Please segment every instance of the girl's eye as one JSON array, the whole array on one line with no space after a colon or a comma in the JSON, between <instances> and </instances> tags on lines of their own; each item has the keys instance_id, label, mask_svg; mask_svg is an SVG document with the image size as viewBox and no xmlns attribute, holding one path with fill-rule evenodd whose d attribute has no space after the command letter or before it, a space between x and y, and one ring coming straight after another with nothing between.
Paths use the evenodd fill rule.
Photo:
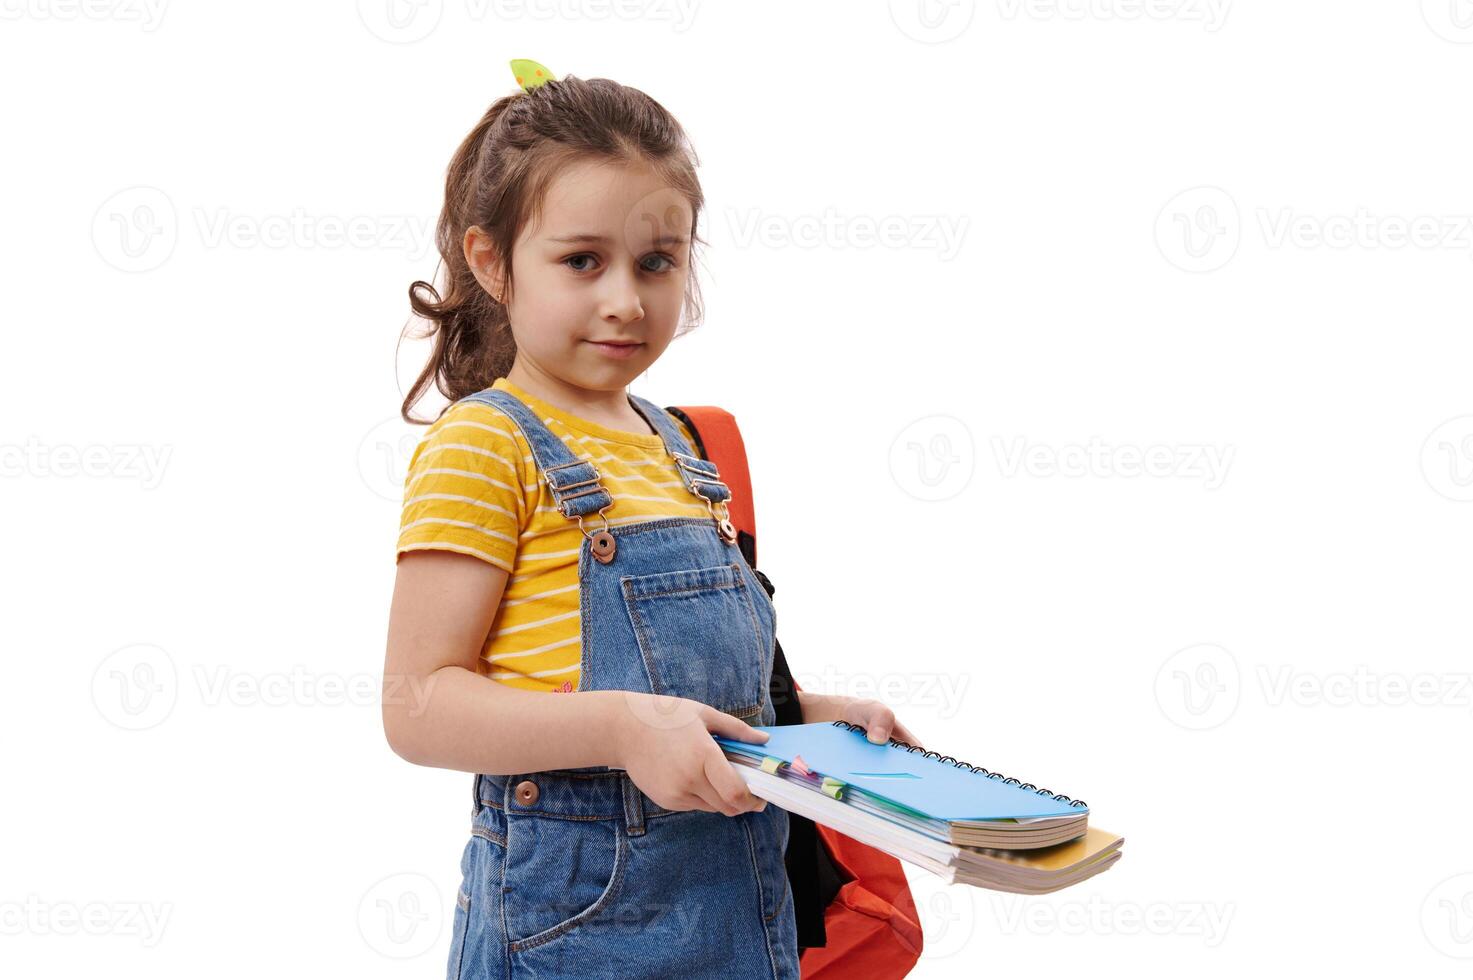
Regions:
<instances>
[{"instance_id":1,"label":"girl's eye","mask_svg":"<svg viewBox=\"0 0 1473 980\"><path fill-rule=\"evenodd\" d=\"M592 265L581 265L577 263L596 261L595 257L588 253L579 253L579 254L567 257L561 261L576 273L591 271ZM675 261L668 256L661 254L656 254L648 257L645 262L652 260L657 263L663 263L662 266L653 267L645 264L646 271L653 273L664 273L676 267Z\"/></svg>"}]
</instances>

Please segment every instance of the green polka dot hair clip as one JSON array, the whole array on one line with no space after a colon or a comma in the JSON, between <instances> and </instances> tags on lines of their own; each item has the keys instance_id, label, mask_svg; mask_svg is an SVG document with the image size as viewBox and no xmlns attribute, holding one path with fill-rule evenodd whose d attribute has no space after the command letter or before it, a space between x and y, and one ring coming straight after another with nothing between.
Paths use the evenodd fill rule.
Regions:
<instances>
[{"instance_id":1,"label":"green polka dot hair clip","mask_svg":"<svg viewBox=\"0 0 1473 980\"><path fill-rule=\"evenodd\" d=\"M536 61L525 59L513 59L509 63L518 84L526 92L557 79L550 70Z\"/></svg>"}]
</instances>

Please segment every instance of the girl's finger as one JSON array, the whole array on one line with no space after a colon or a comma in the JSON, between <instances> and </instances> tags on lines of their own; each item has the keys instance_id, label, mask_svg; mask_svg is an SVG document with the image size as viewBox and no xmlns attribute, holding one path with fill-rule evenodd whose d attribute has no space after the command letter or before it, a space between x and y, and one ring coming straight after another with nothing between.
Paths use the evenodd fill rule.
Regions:
<instances>
[{"instance_id":1,"label":"girl's finger","mask_svg":"<svg viewBox=\"0 0 1473 980\"><path fill-rule=\"evenodd\" d=\"M718 750L707 761L704 768L707 779L723 804L734 809L736 813L757 809L764 804L762 800L751 793L745 782L737 773L732 763Z\"/></svg>"},{"instance_id":2,"label":"girl's finger","mask_svg":"<svg viewBox=\"0 0 1473 980\"><path fill-rule=\"evenodd\" d=\"M896 720L895 724L894 737L913 745L919 745L921 744L917 737L907 728Z\"/></svg>"},{"instance_id":3,"label":"girl's finger","mask_svg":"<svg viewBox=\"0 0 1473 980\"><path fill-rule=\"evenodd\" d=\"M769 739L769 733L761 731L726 713L715 709L711 709L703 715L708 732L741 741L761 744Z\"/></svg>"}]
</instances>

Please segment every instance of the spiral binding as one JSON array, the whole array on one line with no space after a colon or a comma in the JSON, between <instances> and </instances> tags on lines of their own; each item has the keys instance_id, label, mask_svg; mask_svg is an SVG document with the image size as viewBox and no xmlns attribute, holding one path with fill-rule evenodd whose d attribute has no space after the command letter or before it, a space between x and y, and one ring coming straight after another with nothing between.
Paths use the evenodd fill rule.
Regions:
<instances>
[{"instance_id":1,"label":"spiral binding","mask_svg":"<svg viewBox=\"0 0 1473 980\"><path fill-rule=\"evenodd\" d=\"M1040 788L1032 784L958 760L953 757L926 750L921 746L912 744L893 737L887 740L892 745L903 748L910 754L920 750L925 757L984 774L990 779L1003 781L1006 785L1017 786L1021 789L1032 791L1041 796L1046 796L1075 808L1087 810L1087 804L1082 800L1073 799L1063 794L1057 794L1048 789ZM867 735L866 727L842 721L833 721L832 725Z\"/></svg>"}]
</instances>

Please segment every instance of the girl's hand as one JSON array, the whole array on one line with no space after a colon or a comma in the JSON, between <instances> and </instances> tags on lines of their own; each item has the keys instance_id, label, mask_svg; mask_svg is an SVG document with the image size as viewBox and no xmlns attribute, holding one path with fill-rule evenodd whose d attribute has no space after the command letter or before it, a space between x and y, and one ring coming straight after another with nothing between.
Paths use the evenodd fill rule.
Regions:
<instances>
[{"instance_id":1,"label":"girl's hand","mask_svg":"<svg viewBox=\"0 0 1473 980\"><path fill-rule=\"evenodd\" d=\"M884 744L891 736L914 745L920 744L914 735L896 720L894 713L890 708L881 702L871 699L852 699L842 707L840 720L859 725L867 729L867 738L871 743Z\"/></svg>"},{"instance_id":2,"label":"girl's hand","mask_svg":"<svg viewBox=\"0 0 1473 980\"><path fill-rule=\"evenodd\" d=\"M711 734L761 745L770 737L727 713L693 700L671 696L626 692L618 751L618 766L626 771L636 786L657 805L669 810L699 810L735 816L748 811L762 811L767 803L752 794Z\"/></svg>"}]
</instances>

